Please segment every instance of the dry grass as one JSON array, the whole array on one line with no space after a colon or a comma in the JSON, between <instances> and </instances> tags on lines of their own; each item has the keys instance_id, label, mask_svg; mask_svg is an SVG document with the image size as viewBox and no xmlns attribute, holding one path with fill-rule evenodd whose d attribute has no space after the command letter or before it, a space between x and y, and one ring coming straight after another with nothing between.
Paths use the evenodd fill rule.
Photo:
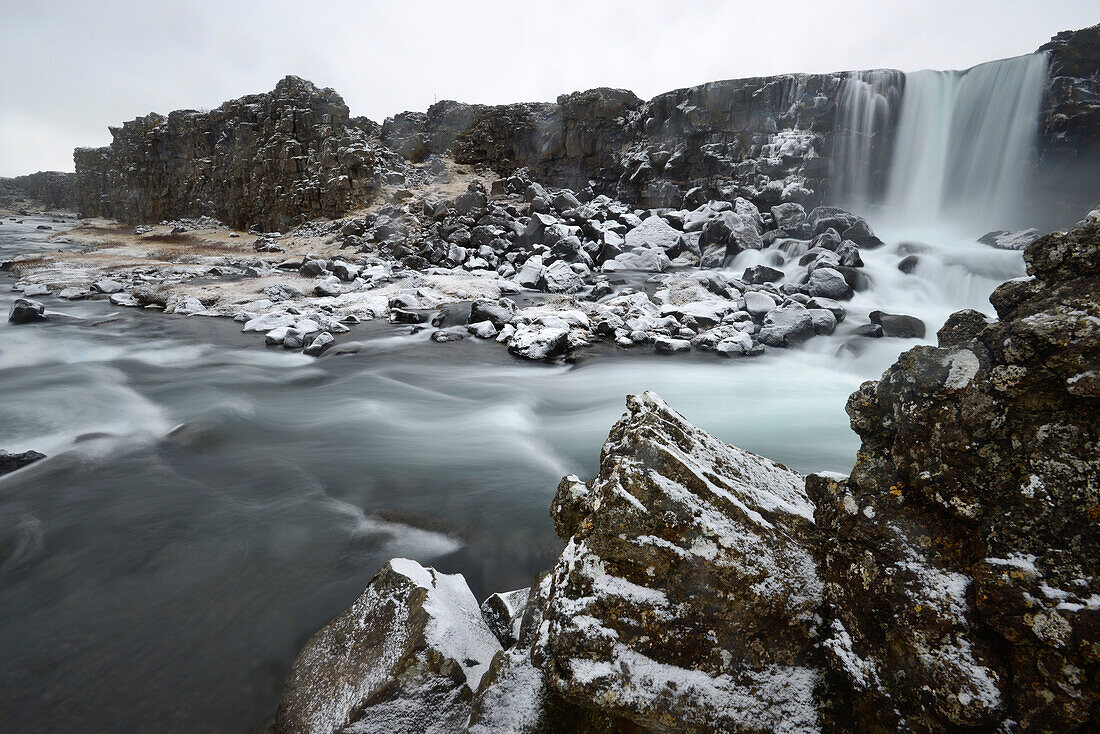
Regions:
<instances>
[{"instance_id":1,"label":"dry grass","mask_svg":"<svg viewBox=\"0 0 1100 734\"><path fill-rule=\"evenodd\" d=\"M186 245L196 245L205 242L200 238L188 233L167 233L163 234L148 234L141 236L141 241L146 242L155 242L167 244Z\"/></svg>"}]
</instances>

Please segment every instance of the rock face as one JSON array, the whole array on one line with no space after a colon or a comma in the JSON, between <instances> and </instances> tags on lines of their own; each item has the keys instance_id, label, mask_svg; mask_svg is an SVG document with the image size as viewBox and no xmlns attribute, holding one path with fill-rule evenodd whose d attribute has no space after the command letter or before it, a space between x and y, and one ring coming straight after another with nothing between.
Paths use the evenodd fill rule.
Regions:
<instances>
[{"instance_id":1,"label":"rock face","mask_svg":"<svg viewBox=\"0 0 1100 734\"><path fill-rule=\"evenodd\" d=\"M940 333L940 346L910 349L878 382L866 383L849 400L848 411L863 443L850 481L815 478L808 483L824 543L819 553L833 635L826 645L840 674L830 716L839 729L937 731L968 727L990 732L1012 720L1020 731L1086 731L1096 727L1100 639L1100 532L1100 452L1100 226L1094 223L1039 239L1024 252L1031 278L1006 282L990 297L1001 320L991 323L973 312L958 313Z\"/></svg>"},{"instance_id":2,"label":"rock face","mask_svg":"<svg viewBox=\"0 0 1100 734\"><path fill-rule=\"evenodd\" d=\"M18 200L28 200L48 209L73 209L76 205L76 181L74 173L47 171L9 178L0 178L0 203L13 203Z\"/></svg>"},{"instance_id":3,"label":"rock face","mask_svg":"<svg viewBox=\"0 0 1100 734\"><path fill-rule=\"evenodd\" d=\"M289 675L276 721L277 732L436 732L443 734L461 730L468 718L471 699L500 644L484 620L463 577L447 575L405 559L393 559L371 581L367 589L351 608L315 635L300 654Z\"/></svg>"},{"instance_id":4,"label":"rock face","mask_svg":"<svg viewBox=\"0 0 1100 734\"><path fill-rule=\"evenodd\" d=\"M1039 49L1049 54L1049 81L1041 114L1038 145L1040 174L1038 185L1043 194L1043 204L1058 213L1053 221L1072 221L1073 215L1100 202L1100 181L1095 174L1100 168L1100 88L1100 24L1088 28L1060 33Z\"/></svg>"},{"instance_id":5,"label":"rock face","mask_svg":"<svg viewBox=\"0 0 1100 734\"><path fill-rule=\"evenodd\" d=\"M582 190L591 184L595 191L646 207L681 207L686 193L699 189L702 203L724 188L730 198L742 195L764 209L787 201L815 204L822 202L827 185L828 159L840 75L787 75L716 82L664 94L644 103L629 91L603 88L560 96L555 104L531 104L488 107L441 101L424 113L404 113L384 122L382 140L392 148L416 161L430 154L452 155L457 162L487 165L504 176L522 167L545 184Z\"/></svg>"},{"instance_id":6,"label":"rock face","mask_svg":"<svg viewBox=\"0 0 1100 734\"><path fill-rule=\"evenodd\" d=\"M209 112L177 111L166 116L151 114L111 129L114 142L102 149L77 149L74 155L80 215L101 216L128 222L157 221L170 218L210 216L242 229L254 226L276 231L308 219L339 214L370 199L384 181L402 181L403 161L374 140L375 125L364 118L351 118L342 98L331 89L320 89L298 77L287 76L270 93L241 97Z\"/></svg>"},{"instance_id":7,"label":"rock face","mask_svg":"<svg viewBox=\"0 0 1100 734\"><path fill-rule=\"evenodd\" d=\"M490 106L443 101L422 112L404 112L386 120L381 128L362 118L352 118L340 95L292 76L282 80L273 92L232 101L210 112L183 111L140 118L113 129L114 142L106 148L75 151L77 199L81 213L132 222L209 215L235 226L280 229L311 218L336 215L369 200L383 183L399 183L407 165L443 155L508 176L522 169L541 184L606 195L643 208L693 208L709 200L743 198L789 226L799 226L799 211L827 202L834 184L829 173L834 158L842 159L850 131L837 113L849 73L785 75L714 82L668 92L645 102L628 90L599 88L560 96L555 102ZM1041 49L1050 55L1051 76L1040 119L1038 186L1050 191L1048 206L1076 212L1100 199L1094 172L1099 161L1100 26L1060 34ZM875 134L867 179L881 188L897 121L891 116ZM894 94L903 87L902 73L880 70L858 74L893 79ZM499 193L518 193L502 183Z\"/></svg>"}]
</instances>

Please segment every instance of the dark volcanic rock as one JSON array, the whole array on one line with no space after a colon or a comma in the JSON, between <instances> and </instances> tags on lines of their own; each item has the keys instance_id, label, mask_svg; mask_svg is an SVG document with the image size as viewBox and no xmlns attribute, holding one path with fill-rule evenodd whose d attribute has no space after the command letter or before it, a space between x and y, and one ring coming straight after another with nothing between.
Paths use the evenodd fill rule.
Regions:
<instances>
[{"instance_id":1,"label":"dark volcanic rock","mask_svg":"<svg viewBox=\"0 0 1100 734\"><path fill-rule=\"evenodd\" d=\"M23 324L49 320L44 311L44 305L39 302L30 299L22 298L17 298L13 303L9 311L8 321L14 324Z\"/></svg>"},{"instance_id":2,"label":"dark volcanic rock","mask_svg":"<svg viewBox=\"0 0 1100 734\"><path fill-rule=\"evenodd\" d=\"M468 718L473 695L500 645L481 615L477 603L462 576L442 574L406 559L394 559L376 574L365 591L351 607L313 637L299 655L288 677L274 727L279 734L352 732L461 731Z\"/></svg>"},{"instance_id":3,"label":"dark volcanic rock","mask_svg":"<svg viewBox=\"0 0 1100 734\"><path fill-rule=\"evenodd\" d=\"M9 178L0 178L0 204L13 203L17 200L28 200L46 209L72 209L76 207L76 177L72 173L52 171L47 171Z\"/></svg>"},{"instance_id":4,"label":"dark volcanic rock","mask_svg":"<svg viewBox=\"0 0 1100 734\"><path fill-rule=\"evenodd\" d=\"M1094 223L1039 239L1024 252L1032 281L1009 281L992 297L1002 321L990 323L974 311L955 315L941 333L941 347L918 347L908 352L876 382L865 383L849 400L848 411L863 443L850 481L814 480L809 485L818 526L826 540L819 554L833 634L827 644L840 675L828 714L841 730L996 731L1003 721L1018 721L1019 731L1084 731L1096 728L1100 638L1100 574L1100 460L1100 378L1100 225Z\"/></svg>"},{"instance_id":5,"label":"dark volcanic rock","mask_svg":"<svg viewBox=\"0 0 1100 734\"><path fill-rule=\"evenodd\" d=\"M351 117L341 97L331 89L320 89L299 77L287 76L269 93L252 95L228 102L211 112L177 111L165 116L152 114L111 129L113 140L108 148L78 149L74 155L81 216L102 216L130 223L209 215L242 230L255 225L268 230L281 230L310 218L339 215L353 206L369 201L391 174L398 177L406 164L373 139L373 122Z\"/></svg>"},{"instance_id":6,"label":"dark volcanic rock","mask_svg":"<svg viewBox=\"0 0 1100 734\"><path fill-rule=\"evenodd\" d=\"M869 313L869 319L872 324L876 324L882 327L883 335L889 337L912 338L923 338L926 332L925 323L916 317L906 315L892 314L876 310Z\"/></svg>"},{"instance_id":7,"label":"dark volcanic rock","mask_svg":"<svg viewBox=\"0 0 1100 734\"><path fill-rule=\"evenodd\" d=\"M628 412L612 430L601 454L601 473L587 485L567 477L555 498L556 530L568 543L539 602L545 645L534 648L534 661L545 673L548 687L570 702L632 721L641 727L661 731L810 731L818 722L813 692L818 680L811 634L821 590L807 547L814 534L801 477L780 465L722 443L691 425L653 393L628 398Z\"/></svg>"},{"instance_id":8,"label":"dark volcanic rock","mask_svg":"<svg viewBox=\"0 0 1100 734\"><path fill-rule=\"evenodd\" d=\"M10 453L0 450L0 476L13 472L39 460L46 458L45 455L35 451L28 451L16 454Z\"/></svg>"},{"instance_id":9,"label":"dark volcanic rock","mask_svg":"<svg viewBox=\"0 0 1100 734\"><path fill-rule=\"evenodd\" d=\"M1060 33L1039 49L1049 54L1048 83L1041 112L1038 142L1039 158L1037 186L1041 193L1039 199L1052 223L1071 221L1071 217L1100 200L1100 178L1095 174L1100 168L1100 71L1100 24L1088 28Z\"/></svg>"}]
</instances>

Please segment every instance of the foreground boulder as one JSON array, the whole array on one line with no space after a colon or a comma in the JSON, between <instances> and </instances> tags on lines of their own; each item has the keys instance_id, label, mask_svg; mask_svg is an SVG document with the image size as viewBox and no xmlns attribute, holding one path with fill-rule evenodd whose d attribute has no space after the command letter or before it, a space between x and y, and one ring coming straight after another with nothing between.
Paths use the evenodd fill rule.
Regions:
<instances>
[{"instance_id":1,"label":"foreground boulder","mask_svg":"<svg viewBox=\"0 0 1100 734\"><path fill-rule=\"evenodd\" d=\"M447 575L405 559L393 559L378 573L354 605L314 636L299 655L289 675L276 721L276 732L447 732L460 731L466 722L473 693L500 646L484 619L464 579L459 575Z\"/></svg>"},{"instance_id":2,"label":"foreground boulder","mask_svg":"<svg viewBox=\"0 0 1100 734\"><path fill-rule=\"evenodd\" d=\"M815 731L819 725L813 691L821 676L813 661L814 618L823 593L809 549L814 533L803 477L776 463L725 444L692 426L654 393L628 397L628 412L612 430L602 452L600 474L586 485L564 480L552 506L557 530L568 543L553 572L543 606L534 658L546 675L547 685L565 699L659 731Z\"/></svg>"},{"instance_id":3,"label":"foreground boulder","mask_svg":"<svg viewBox=\"0 0 1100 734\"><path fill-rule=\"evenodd\" d=\"M990 297L1001 320L990 323L975 311L957 314L940 333L940 347L921 346L907 352L876 382L865 383L849 400L848 411L863 443L850 481L814 478L809 485L823 539L820 558L833 634L825 646L841 676L829 712L834 724L860 731L946 731L971 727L980 731L1092 731L1097 726L1100 664L1100 440L1100 226L1094 223L1039 239L1024 252L1030 277L1007 282Z\"/></svg>"},{"instance_id":4,"label":"foreground boulder","mask_svg":"<svg viewBox=\"0 0 1100 734\"><path fill-rule=\"evenodd\" d=\"M45 306L40 302L24 298L17 298L13 303L9 311L8 322L15 324L22 324L49 320L45 313Z\"/></svg>"}]
</instances>

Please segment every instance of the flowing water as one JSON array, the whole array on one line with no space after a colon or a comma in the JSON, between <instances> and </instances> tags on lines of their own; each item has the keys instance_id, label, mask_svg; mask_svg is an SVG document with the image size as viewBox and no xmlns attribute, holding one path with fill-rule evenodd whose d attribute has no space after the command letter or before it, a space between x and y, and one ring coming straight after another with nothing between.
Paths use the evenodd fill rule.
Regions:
<instances>
[{"instance_id":1,"label":"flowing water","mask_svg":"<svg viewBox=\"0 0 1100 734\"><path fill-rule=\"evenodd\" d=\"M949 224L975 238L993 226L1010 229L1028 226L1027 183L1033 172L1038 115L1047 75L1047 55L1036 54L979 65L965 71L924 71L907 74L883 214L898 225L933 222Z\"/></svg>"},{"instance_id":2,"label":"flowing water","mask_svg":"<svg viewBox=\"0 0 1100 734\"><path fill-rule=\"evenodd\" d=\"M51 322L17 327L0 321L0 449L40 450L50 457L0 480L0 729L23 732L86 731L248 732L261 726L273 712L285 672L306 638L354 599L383 561L398 554L466 575L477 596L525 585L560 552L547 511L559 477L572 472L588 478L597 470L599 449L627 394L653 388L698 425L725 440L804 470L850 470L858 443L844 412L845 399L863 380L876 378L913 340L855 338L852 332L873 308L917 316L928 324L927 344L950 312L966 306L989 311L987 296L1000 281L1023 274L1021 255L976 244L970 229L1002 226L1002 205L1016 195L1033 89L1026 88L1041 63L1032 57L959 72L908 75L886 206L871 218L887 246L863 252L869 288L856 294L836 335L754 359L726 360L709 355L658 355L609 351L574 366L521 363L497 345L473 340L438 345L404 327L368 323L341 341L362 340L359 352L313 359L262 345L230 321L115 308L103 301L67 302L44 296ZM872 172L877 131L897 106L895 77L873 76L850 79L848 194L882 199ZM58 247L29 219L0 225L0 258ZM793 271L800 245L792 244L782 264L766 253L744 252L730 268L733 274L761 261ZM0 272L0 314L14 299L11 276ZM901 273L897 263L911 253L919 258L913 274Z\"/></svg>"},{"instance_id":3,"label":"flowing water","mask_svg":"<svg viewBox=\"0 0 1100 734\"><path fill-rule=\"evenodd\" d=\"M142 730L154 721L162 731L249 731L272 713L286 669L306 637L350 603L384 561L398 554L466 574L477 596L525 585L559 553L547 510L559 477L571 471L588 478L597 469L599 448L628 393L655 389L697 424L726 440L803 470L850 470L857 444L842 406L861 381L876 377L913 340L854 340L842 334L756 359L725 360L709 356L603 355L574 366L532 364L511 358L499 345L472 340L442 345L384 324L363 335L362 351L315 360L262 345L226 319L187 318L45 297L51 323L17 326L0 322L0 448L41 450L50 458L0 479L0 545L8 556L0 570L0 717L13 731ZM864 321L860 313L895 303L937 325L956 304L978 305L998 281L1018 271L1019 255L982 248L951 263L929 256L927 274L903 276L893 246L866 255L875 292L857 297L841 333ZM29 220L0 228L2 254L48 248ZM16 295L1 286L0 307L4 313Z\"/></svg>"},{"instance_id":4,"label":"flowing water","mask_svg":"<svg viewBox=\"0 0 1100 734\"><path fill-rule=\"evenodd\" d=\"M904 84L904 74L891 70L851 71L843 82L839 92L835 139L830 176L833 196L853 211L864 212L877 201L883 185L881 180L890 151L886 144L889 132L895 123Z\"/></svg>"}]
</instances>

